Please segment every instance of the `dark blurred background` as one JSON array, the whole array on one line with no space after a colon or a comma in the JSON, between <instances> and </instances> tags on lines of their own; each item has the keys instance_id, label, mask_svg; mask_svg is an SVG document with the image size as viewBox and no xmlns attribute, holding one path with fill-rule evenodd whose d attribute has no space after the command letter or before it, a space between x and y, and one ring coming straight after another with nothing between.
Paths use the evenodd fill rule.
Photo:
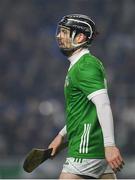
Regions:
<instances>
[{"instance_id":1,"label":"dark blurred background","mask_svg":"<svg viewBox=\"0 0 135 180\"><path fill-rule=\"evenodd\" d=\"M64 109L64 99L63 86L66 73L69 63L64 56L60 53L55 40L55 30L58 22L65 14L78 13L85 14L91 17L96 23L100 34L95 41L90 49L92 53L102 60L106 69L108 76L108 86L114 117L116 141L121 150L125 160L126 165L122 172L118 174L118 178L135 178L135 110L135 72L135 1L133 0L0 0L0 178L57 178L62 168L62 164L66 155L66 151L62 152L60 156L57 157L53 160L49 160L38 168L33 173L29 174L25 173L22 168L22 164L25 156L31 148L35 147L42 148L46 148L51 141L64 125L65 114Z\"/></svg>"}]
</instances>

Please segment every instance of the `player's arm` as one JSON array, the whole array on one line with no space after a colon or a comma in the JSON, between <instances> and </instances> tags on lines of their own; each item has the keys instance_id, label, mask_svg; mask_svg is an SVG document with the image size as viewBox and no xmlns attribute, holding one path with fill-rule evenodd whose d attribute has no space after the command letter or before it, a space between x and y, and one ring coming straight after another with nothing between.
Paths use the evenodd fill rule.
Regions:
<instances>
[{"instance_id":1,"label":"player's arm","mask_svg":"<svg viewBox=\"0 0 135 180\"><path fill-rule=\"evenodd\" d=\"M65 137L67 133L66 130L66 126L64 126L64 127L58 134L50 144L48 148L53 148L53 150L51 154L52 156L56 155L56 153L60 150L64 149L67 145L67 143L64 143L64 137Z\"/></svg>"},{"instance_id":2,"label":"player's arm","mask_svg":"<svg viewBox=\"0 0 135 180\"><path fill-rule=\"evenodd\" d=\"M95 104L98 116L99 122L100 122L103 134L105 147L105 153L106 159L112 168L115 169L121 167L123 161L121 157L120 153L118 149L115 145L114 136L114 130L112 112L111 110L109 98L108 98L106 86L104 82L105 77L104 73L104 69L100 67L93 61L93 64L91 61L87 61L87 63L83 63L78 65L78 70L76 78L78 85L81 90L88 98L90 100Z\"/></svg>"},{"instance_id":3,"label":"player's arm","mask_svg":"<svg viewBox=\"0 0 135 180\"><path fill-rule=\"evenodd\" d=\"M123 164L123 160L120 153L119 149L116 147L114 137L114 131L113 118L110 103L109 98L107 92L104 92L94 96L91 99L91 101L95 104L99 121L102 129L103 135L104 140L105 152L106 159L110 166L116 171L116 170L120 170Z\"/></svg>"}]
</instances>

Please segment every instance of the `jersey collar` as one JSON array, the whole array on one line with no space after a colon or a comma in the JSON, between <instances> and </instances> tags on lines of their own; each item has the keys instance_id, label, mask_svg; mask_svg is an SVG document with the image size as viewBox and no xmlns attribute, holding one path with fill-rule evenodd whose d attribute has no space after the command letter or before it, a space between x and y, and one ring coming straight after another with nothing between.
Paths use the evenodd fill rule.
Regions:
<instances>
[{"instance_id":1,"label":"jersey collar","mask_svg":"<svg viewBox=\"0 0 135 180\"><path fill-rule=\"evenodd\" d=\"M80 59L83 55L89 53L89 50L86 48L83 49L77 53L68 58L69 62L70 60L70 65L69 69Z\"/></svg>"}]
</instances>

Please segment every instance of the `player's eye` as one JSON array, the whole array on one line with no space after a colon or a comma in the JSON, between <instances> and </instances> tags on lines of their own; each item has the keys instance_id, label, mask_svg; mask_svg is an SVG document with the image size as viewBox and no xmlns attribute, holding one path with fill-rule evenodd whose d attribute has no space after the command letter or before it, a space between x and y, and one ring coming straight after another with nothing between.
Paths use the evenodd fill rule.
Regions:
<instances>
[{"instance_id":1,"label":"player's eye","mask_svg":"<svg viewBox=\"0 0 135 180\"><path fill-rule=\"evenodd\" d=\"M62 29L61 32L65 34L67 34L67 31L64 29Z\"/></svg>"}]
</instances>

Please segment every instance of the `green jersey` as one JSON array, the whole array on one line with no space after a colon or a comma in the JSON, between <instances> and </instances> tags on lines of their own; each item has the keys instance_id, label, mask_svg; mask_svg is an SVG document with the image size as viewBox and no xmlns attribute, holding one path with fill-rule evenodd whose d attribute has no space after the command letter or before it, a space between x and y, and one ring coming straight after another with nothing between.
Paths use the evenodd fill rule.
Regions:
<instances>
[{"instance_id":1,"label":"green jersey","mask_svg":"<svg viewBox=\"0 0 135 180\"><path fill-rule=\"evenodd\" d=\"M66 103L66 120L67 136L69 144L68 145L68 157L85 158L104 158L104 147L103 136L100 124L99 123L95 106L90 99L95 92L99 92L106 89L105 80L105 74L103 66L101 62L95 57L89 53L86 53L71 67L67 74L65 82L65 86L64 90Z\"/></svg>"}]
</instances>

